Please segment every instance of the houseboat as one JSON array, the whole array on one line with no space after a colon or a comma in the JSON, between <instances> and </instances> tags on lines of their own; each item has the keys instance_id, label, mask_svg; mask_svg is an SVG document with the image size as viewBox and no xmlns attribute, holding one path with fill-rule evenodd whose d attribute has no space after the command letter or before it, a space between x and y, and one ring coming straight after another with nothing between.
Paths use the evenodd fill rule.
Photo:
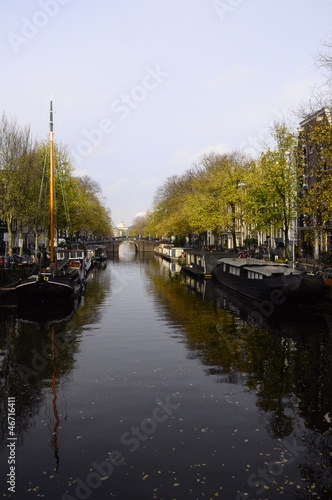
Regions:
<instances>
[{"instance_id":1,"label":"houseboat","mask_svg":"<svg viewBox=\"0 0 332 500\"><path fill-rule=\"evenodd\" d=\"M211 278L213 270L217 263L219 259L225 256L225 252L199 250L190 248L183 250L183 260L182 269L184 272L188 272L197 276L207 278Z\"/></svg>"},{"instance_id":2,"label":"houseboat","mask_svg":"<svg viewBox=\"0 0 332 500\"><path fill-rule=\"evenodd\" d=\"M50 232L50 249L49 258L46 251L42 254L38 266L37 263L30 277L19 281L16 287L16 292L21 302L39 301L46 302L50 304L54 301L65 300L70 300L77 297L83 292L85 283L85 278L91 264L85 257L83 249L69 250L59 250L55 254L54 236L55 232L54 227L54 176L53 153L53 104L51 99L50 104L50 130L49 134L50 144L50 159L49 172L50 182L49 186Z\"/></svg>"},{"instance_id":3,"label":"houseboat","mask_svg":"<svg viewBox=\"0 0 332 500\"><path fill-rule=\"evenodd\" d=\"M184 248L180 247L174 247L173 245L167 244L160 244L154 249L154 253L159 256L160 256L165 259L171 261L178 261L179 257L183 254L184 250Z\"/></svg>"},{"instance_id":4,"label":"houseboat","mask_svg":"<svg viewBox=\"0 0 332 500\"><path fill-rule=\"evenodd\" d=\"M84 291L86 277L91 266L91 261L85 257L84 249L61 249L56 252L56 259L52 266L42 268L41 265L37 265L31 276L25 279L19 281L16 287L16 291L20 299L24 301L35 301L70 300L76 297Z\"/></svg>"},{"instance_id":5,"label":"houseboat","mask_svg":"<svg viewBox=\"0 0 332 500\"><path fill-rule=\"evenodd\" d=\"M269 300L278 305L289 299L302 301L305 300L313 301L322 297L326 290L326 286L322 278L306 272L289 268L286 264L282 264L250 258L245 259L237 258L221 258L217 263L213 271L213 277L220 283L252 299L259 300Z\"/></svg>"}]
</instances>

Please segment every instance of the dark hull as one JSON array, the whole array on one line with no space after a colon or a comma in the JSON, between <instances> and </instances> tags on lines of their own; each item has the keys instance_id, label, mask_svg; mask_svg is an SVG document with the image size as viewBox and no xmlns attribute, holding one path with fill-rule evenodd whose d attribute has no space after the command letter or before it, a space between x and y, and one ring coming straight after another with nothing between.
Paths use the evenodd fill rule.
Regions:
<instances>
[{"instance_id":1,"label":"dark hull","mask_svg":"<svg viewBox=\"0 0 332 500\"><path fill-rule=\"evenodd\" d=\"M23 280L17 285L16 290L19 299L25 301L45 301L68 300L74 299L76 297L81 293L82 287L81 281L79 277L71 278L64 276L47 276L41 275L39 276L31 276L30 278Z\"/></svg>"},{"instance_id":2,"label":"dark hull","mask_svg":"<svg viewBox=\"0 0 332 500\"><path fill-rule=\"evenodd\" d=\"M269 300L276 304L282 305L285 302L290 300L301 301L312 301L320 299L324 294L326 290L324 282L320 277L311 275L304 273L291 274L286 276L268 278L259 280L238 276L222 271L221 268L216 267L213 272L213 277L221 284L252 299L261 301L264 300Z\"/></svg>"}]
</instances>

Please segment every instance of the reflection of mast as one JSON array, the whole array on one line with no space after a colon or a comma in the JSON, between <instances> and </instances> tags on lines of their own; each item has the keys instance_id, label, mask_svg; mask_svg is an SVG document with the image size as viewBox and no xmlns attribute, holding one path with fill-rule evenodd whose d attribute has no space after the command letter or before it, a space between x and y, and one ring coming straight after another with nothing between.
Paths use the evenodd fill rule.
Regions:
<instances>
[{"instance_id":1,"label":"reflection of mast","mask_svg":"<svg viewBox=\"0 0 332 500\"><path fill-rule=\"evenodd\" d=\"M56 381L55 377L56 371L56 366L54 361L55 357L54 350L54 338L55 332L54 327L51 327L52 350L52 356L51 360L53 368L52 379L53 404L53 408L55 419L55 424L53 430L53 436L52 443L54 450L56 461L56 469L58 472L59 464L59 459L57 441L57 430L59 423L59 419L56 406L56 393L55 389Z\"/></svg>"}]
</instances>

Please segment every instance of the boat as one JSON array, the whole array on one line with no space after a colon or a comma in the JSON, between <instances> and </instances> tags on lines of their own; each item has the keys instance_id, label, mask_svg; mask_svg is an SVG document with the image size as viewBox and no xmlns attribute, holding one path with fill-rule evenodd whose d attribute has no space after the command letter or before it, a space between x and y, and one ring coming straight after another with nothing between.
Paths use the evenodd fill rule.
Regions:
<instances>
[{"instance_id":1,"label":"boat","mask_svg":"<svg viewBox=\"0 0 332 500\"><path fill-rule=\"evenodd\" d=\"M324 295L326 290L326 286L322 278L302 270L292 269L286 264L278 263L270 261L264 261L253 258L220 258L213 270L213 278L219 283L254 300L262 301L267 300L272 302L273 304L280 305L290 300L307 301L316 301Z\"/></svg>"},{"instance_id":2,"label":"boat","mask_svg":"<svg viewBox=\"0 0 332 500\"><path fill-rule=\"evenodd\" d=\"M214 250L209 251L205 250L201 250L190 248L186 248L188 249L184 249L183 257L182 270L189 273L199 277L206 278L211 278L212 276L213 270L217 263L219 259L225 256L225 252L221 252Z\"/></svg>"},{"instance_id":3,"label":"boat","mask_svg":"<svg viewBox=\"0 0 332 500\"><path fill-rule=\"evenodd\" d=\"M87 252L91 259L92 264L98 264L106 260L107 260L107 249L106 245L96 244L92 245L88 245Z\"/></svg>"},{"instance_id":4,"label":"boat","mask_svg":"<svg viewBox=\"0 0 332 500\"><path fill-rule=\"evenodd\" d=\"M30 277L20 280L16 287L16 292L20 301L42 301L71 300L81 294L84 289L85 279L87 271L85 264L83 260L84 254L84 250L60 250L55 255L54 240L54 180L53 157L53 105L51 99L50 104L50 130L49 134L50 140L50 243L49 266L47 257L41 256L41 261L35 267Z\"/></svg>"},{"instance_id":5,"label":"boat","mask_svg":"<svg viewBox=\"0 0 332 500\"><path fill-rule=\"evenodd\" d=\"M92 261L91 256L88 252L83 249L79 248L73 249L61 249L57 250L56 255L56 261L58 264L58 268L63 262L65 265L67 270L70 269L77 269L81 279L84 283L92 265Z\"/></svg>"},{"instance_id":6,"label":"boat","mask_svg":"<svg viewBox=\"0 0 332 500\"><path fill-rule=\"evenodd\" d=\"M163 243L154 248L154 252L156 255L161 257L169 261L178 261L180 257L181 257L185 250L183 247L174 247L173 245L169 244L164 244Z\"/></svg>"}]
</instances>

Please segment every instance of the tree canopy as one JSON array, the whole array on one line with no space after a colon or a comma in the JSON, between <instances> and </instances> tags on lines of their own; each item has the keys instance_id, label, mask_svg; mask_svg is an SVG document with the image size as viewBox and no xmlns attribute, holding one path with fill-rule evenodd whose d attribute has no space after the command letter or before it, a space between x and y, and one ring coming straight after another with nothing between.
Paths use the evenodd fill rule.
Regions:
<instances>
[{"instance_id":1,"label":"tree canopy","mask_svg":"<svg viewBox=\"0 0 332 500\"><path fill-rule=\"evenodd\" d=\"M33 141L31 134L30 127L21 127L15 119L9 120L4 112L0 121L0 187L2 195L0 199L0 217L7 223L8 231L8 247L11 254L12 242L12 223L15 221L21 238L23 228L33 231L41 232L47 230L49 223L49 155L49 145L44 141ZM54 143L55 199L55 226L58 232L68 236L80 234L92 234L96 236L108 236L112 234L111 215L109 209L105 206L100 187L96 181L88 177L75 177L67 148L60 144Z\"/></svg>"}]
</instances>

